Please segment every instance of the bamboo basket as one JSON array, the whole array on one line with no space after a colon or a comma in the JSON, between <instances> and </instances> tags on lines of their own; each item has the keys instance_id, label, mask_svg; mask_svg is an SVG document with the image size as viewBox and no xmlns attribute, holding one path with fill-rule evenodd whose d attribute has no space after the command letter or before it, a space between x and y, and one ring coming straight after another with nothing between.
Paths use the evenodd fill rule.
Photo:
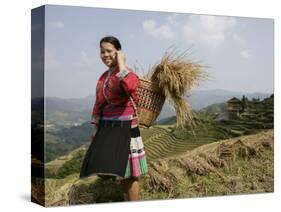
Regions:
<instances>
[{"instance_id":1,"label":"bamboo basket","mask_svg":"<svg viewBox=\"0 0 281 212\"><path fill-rule=\"evenodd\" d=\"M152 81L139 77L139 82L140 82L136 92L137 92L138 99L137 108L139 120L139 125L142 127L146 127L144 128L150 127L157 118L161 111L165 101L165 96L161 93L157 87Z\"/></svg>"}]
</instances>

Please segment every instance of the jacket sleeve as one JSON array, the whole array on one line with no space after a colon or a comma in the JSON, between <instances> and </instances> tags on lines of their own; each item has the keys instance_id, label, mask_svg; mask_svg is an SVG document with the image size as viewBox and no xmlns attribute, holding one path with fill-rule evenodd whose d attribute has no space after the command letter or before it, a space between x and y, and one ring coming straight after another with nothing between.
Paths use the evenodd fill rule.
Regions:
<instances>
[{"instance_id":1,"label":"jacket sleeve","mask_svg":"<svg viewBox=\"0 0 281 212\"><path fill-rule=\"evenodd\" d=\"M120 71L117 75L120 81L120 84L123 89L124 89L127 94L131 95L136 102L137 102L138 99L136 93L137 88L139 85L139 81L138 77L133 71L126 67L125 69L121 70Z\"/></svg>"},{"instance_id":2,"label":"jacket sleeve","mask_svg":"<svg viewBox=\"0 0 281 212\"><path fill-rule=\"evenodd\" d=\"M97 82L96 91L96 97L94 105L92 110L91 119L90 123L98 126L101 115L102 109L106 102L101 92L102 92L102 75Z\"/></svg>"}]
</instances>

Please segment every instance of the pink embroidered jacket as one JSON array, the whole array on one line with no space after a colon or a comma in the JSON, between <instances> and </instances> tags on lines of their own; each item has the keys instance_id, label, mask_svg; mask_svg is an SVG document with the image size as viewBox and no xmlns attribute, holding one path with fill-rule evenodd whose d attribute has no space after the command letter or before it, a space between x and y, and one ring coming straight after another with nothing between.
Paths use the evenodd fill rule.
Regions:
<instances>
[{"instance_id":1,"label":"pink embroidered jacket","mask_svg":"<svg viewBox=\"0 0 281 212\"><path fill-rule=\"evenodd\" d=\"M139 82L138 76L128 67L120 71L118 66L113 67L115 68L110 68L102 74L98 80L96 87L96 100L92 111L92 115L91 124L95 124L98 125L100 119L113 118L113 119L118 118L125 120L132 120L135 115L135 110L133 104L129 99L129 94L137 105L138 98L136 92Z\"/></svg>"}]
</instances>

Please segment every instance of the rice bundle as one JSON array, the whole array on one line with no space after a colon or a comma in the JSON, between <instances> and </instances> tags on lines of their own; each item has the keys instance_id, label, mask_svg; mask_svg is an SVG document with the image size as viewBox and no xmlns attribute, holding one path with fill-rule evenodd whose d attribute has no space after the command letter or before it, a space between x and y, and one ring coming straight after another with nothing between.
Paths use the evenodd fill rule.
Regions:
<instances>
[{"instance_id":1,"label":"rice bundle","mask_svg":"<svg viewBox=\"0 0 281 212\"><path fill-rule=\"evenodd\" d=\"M206 74L203 70L203 66L196 62L192 62L189 58L190 50L179 53L174 50L170 52L165 52L165 53L160 63L155 65L152 69L147 76L152 82L156 83L159 89L167 99L169 104L175 108L177 120L176 127L184 128L186 123L189 123L191 127L193 125L192 118L191 108L189 104L185 99L187 92L191 90L195 86L200 84L198 83L207 78Z\"/></svg>"}]
</instances>

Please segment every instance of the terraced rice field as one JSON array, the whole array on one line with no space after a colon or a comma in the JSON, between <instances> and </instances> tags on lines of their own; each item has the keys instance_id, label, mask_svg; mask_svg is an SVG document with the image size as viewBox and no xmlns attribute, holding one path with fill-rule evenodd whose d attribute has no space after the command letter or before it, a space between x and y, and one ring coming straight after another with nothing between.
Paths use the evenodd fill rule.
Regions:
<instances>
[{"instance_id":1,"label":"terraced rice field","mask_svg":"<svg viewBox=\"0 0 281 212\"><path fill-rule=\"evenodd\" d=\"M218 140L227 139L238 136L252 134L256 133L262 129L273 128L273 124L270 117L265 117L266 121L264 122L260 121L261 117L254 119L250 119L244 118L235 120L216 121L207 115L201 114L201 116L197 126L194 130L195 135L191 133L191 131L187 129L181 129L173 131L175 126L171 125L155 125L149 128L143 129L141 127L141 133L144 143L148 159L152 160L160 158L164 158L177 155L193 149L202 145L218 141Z\"/></svg>"},{"instance_id":2,"label":"terraced rice field","mask_svg":"<svg viewBox=\"0 0 281 212\"><path fill-rule=\"evenodd\" d=\"M170 130L160 127L152 127L148 129L141 129L141 134L144 142L146 154L147 154L147 158L150 160L172 156L183 153L189 150L191 150L199 146L212 142L212 141L208 139L196 140L180 139L175 137L170 131Z\"/></svg>"}]
</instances>

